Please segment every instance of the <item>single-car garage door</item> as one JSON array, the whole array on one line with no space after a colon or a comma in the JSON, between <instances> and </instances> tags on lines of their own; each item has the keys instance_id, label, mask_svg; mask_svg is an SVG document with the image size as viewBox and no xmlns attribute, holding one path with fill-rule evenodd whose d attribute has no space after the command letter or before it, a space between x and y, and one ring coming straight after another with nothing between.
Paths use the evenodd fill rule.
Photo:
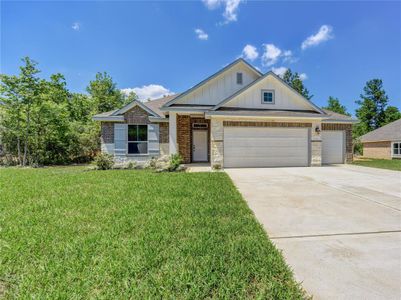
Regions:
<instances>
[{"instance_id":1,"label":"single-car garage door","mask_svg":"<svg viewBox=\"0 0 401 300\"><path fill-rule=\"evenodd\" d=\"M322 164L340 164L344 163L344 131L322 131Z\"/></svg>"},{"instance_id":2,"label":"single-car garage door","mask_svg":"<svg viewBox=\"0 0 401 300\"><path fill-rule=\"evenodd\" d=\"M224 127L224 167L273 167L296 166L309 166L309 160L308 149L309 141L308 128L279 128L257 127Z\"/></svg>"}]
</instances>

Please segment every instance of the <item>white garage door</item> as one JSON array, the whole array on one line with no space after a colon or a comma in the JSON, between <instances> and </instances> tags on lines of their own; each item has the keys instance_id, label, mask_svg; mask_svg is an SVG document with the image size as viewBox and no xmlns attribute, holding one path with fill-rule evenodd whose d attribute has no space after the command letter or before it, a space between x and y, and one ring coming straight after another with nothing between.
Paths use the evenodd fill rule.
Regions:
<instances>
[{"instance_id":1,"label":"white garage door","mask_svg":"<svg viewBox=\"0 0 401 300\"><path fill-rule=\"evenodd\" d=\"M308 166L309 162L308 155L308 128L277 128L255 127L224 127L224 167L261 167Z\"/></svg>"},{"instance_id":2,"label":"white garage door","mask_svg":"<svg viewBox=\"0 0 401 300\"><path fill-rule=\"evenodd\" d=\"M344 131L322 131L322 164L342 164L344 161Z\"/></svg>"}]
</instances>

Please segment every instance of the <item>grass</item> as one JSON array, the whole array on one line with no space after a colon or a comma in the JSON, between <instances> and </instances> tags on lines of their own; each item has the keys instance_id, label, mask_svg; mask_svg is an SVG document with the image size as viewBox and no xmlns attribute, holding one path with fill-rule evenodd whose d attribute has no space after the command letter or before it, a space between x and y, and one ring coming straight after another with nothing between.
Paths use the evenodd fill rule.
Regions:
<instances>
[{"instance_id":1,"label":"grass","mask_svg":"<svg viewBox=\"0 0 401 300\"><path fill-rule=\"evenodd\" d=\"M401 160L399 159L388 160L384 159L376 159L364 158L360 158L356 160L354 160L353 164L363 166L377 168L401 171Z\"/></svg>"},{"instance_id":2,"label":"grass","mask_svg":"<svg viewBox=\"0 0 401 300\"><path fill-rule=\"evenodd\" d=\"M225 173L178 173L160 174L137 170L86 171L79 167L32 169L0 169L0 291L5 298L68 299L94 298L99 299L145 299L154 298L183 299L216 298L233 299L254 298L297 299L306 297L301 288L295 281L281 254L268 239L265 233Z\"/></svg>"}]
</instances>

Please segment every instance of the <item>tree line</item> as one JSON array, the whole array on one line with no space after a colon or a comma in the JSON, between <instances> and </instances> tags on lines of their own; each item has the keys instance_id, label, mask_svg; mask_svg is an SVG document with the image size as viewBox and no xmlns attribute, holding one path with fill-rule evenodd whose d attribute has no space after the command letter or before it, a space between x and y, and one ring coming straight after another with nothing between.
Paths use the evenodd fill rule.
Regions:
<instances>
[{"instance_id":1,"label":"tree line","mask_svg":"<svg viewBox=\"0 0 401 300\"><path fill-rule=\"evenodd\" d=\"M359 106L355 112L355 116L360 122L354 125L353 132L354 143L357 151L361 152L361 146L358 140L359 137L369 132L401 118L401 113L397 107L388 105L389 99L384 89L382 79L373 79L368 81L367 81L362 93L360 95L360 99L355 101ZM293 73L291 69L287 69L283 76L283 80L302 95L309 100L313 97L305 86L298 73ZM331 96L329 96L327 105L322 108L341 114L351 116L344 105L341 104L339 99Z\"/></svg>"},{"instance_id":2,"label":"tree line","mask_svg":"<svg viewBox=\"0 0 401 300\"><path fill-rule=\"evenodd\" d=\"M9 163L21 165L39 165L81 163L91 161L100 149L100 125L92 120L92 115L120 108L138 97L134 93L127 95L120 91L111 77L105 72L96 74L95 80L90 81L86 89L87 94L70 92L67 88L65 77L59 73L51 75L48 80L39 77L38 63L28 57L24 57L18 75L10 75L0 74L0 141ZM356 102L360 106L356 111L356 117L361 121L354 126L354 136L355 140L362 135L400 118L401 114L397 107L388 105L388 97L384 89L382 79L372 79L367 82L360 97ZM283 80L309 100L313 97L305 86L298 73L293 73L289 68L283 76ZM329 97L326 109L345 115L350 115L346 108L337 98Z\"/></svg>"},{"instance_id":3,"label":"tree line","mask_svg":"<svg viewBox=\"0 0 401 300\"><path fill-rule=\"evenodd\" d=\"M95 79L87 84L87 94L69 92L67 88L65 77L59 73L51 75L48 80L39 77L38 63L27 57L22 59L19 75L0 75L0 139L3 150L7 157L9 164L28 165L41 165L79 163L90 161L99 150L100 125L92 120L92 115L118 108L136 98L136 94L125 95L118 89L110 76L106 73L97 73Z\"/></svg>"}]
</instances>

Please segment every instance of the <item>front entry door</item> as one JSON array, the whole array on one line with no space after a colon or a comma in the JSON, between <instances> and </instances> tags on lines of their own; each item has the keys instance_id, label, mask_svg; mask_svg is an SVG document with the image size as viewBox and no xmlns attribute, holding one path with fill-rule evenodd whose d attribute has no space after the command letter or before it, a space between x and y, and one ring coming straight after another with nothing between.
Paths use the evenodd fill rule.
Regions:
<instances>
[{"instance_id":1,"label":"front entry door","mask_svg":"<svg viewBox=\"0 0 401 300\"><path fill-rule=\"evenodd\" d=\"M208 160L207 153L207 137L208 131L206 130L193 130L193 134L192 155L192 160L195 162L205 162Z\"/></svg>"}]
</instances>

